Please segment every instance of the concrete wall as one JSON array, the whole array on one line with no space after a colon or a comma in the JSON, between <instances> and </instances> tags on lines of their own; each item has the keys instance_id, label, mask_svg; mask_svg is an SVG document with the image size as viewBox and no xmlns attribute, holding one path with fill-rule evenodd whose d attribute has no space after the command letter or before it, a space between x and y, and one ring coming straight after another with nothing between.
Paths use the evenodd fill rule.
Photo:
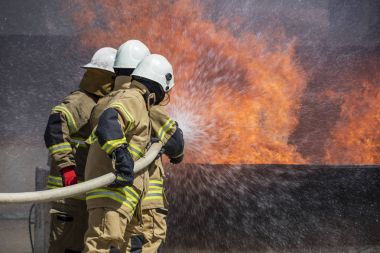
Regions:
<instances>
[{"instance_id":1,"label":"concrete wall","mask_svg":"<svg viewBox=\"0 0 380 253\"><path fill-rule=\"evenodd\" d=\"M83 71L78 67L81 63L73 55L70 46L73 38L65 36L45 36L35 35L31 36L21 35L0 35L0 77L0 84L2 96L0 103L0 192L34 191L34 171L36 166L46 167L47 151L44 145L43 136L45 126L51 107L57 103L71 90L75 89ZM18 217L27 215L25 206L0 206L0 217Z\"/></svg>"}]
</instances>

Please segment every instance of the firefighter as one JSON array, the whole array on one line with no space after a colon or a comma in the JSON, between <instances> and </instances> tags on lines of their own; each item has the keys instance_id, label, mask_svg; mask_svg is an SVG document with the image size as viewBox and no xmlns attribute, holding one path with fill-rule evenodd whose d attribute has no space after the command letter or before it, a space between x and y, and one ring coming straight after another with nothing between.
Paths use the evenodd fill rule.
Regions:
<instances>
[{"instance_id":1,"label":"firefighter","mask_svg":"<svg viewBox=\"0 0 380 253\"><path fill-rule=\"evenodd\" d=\"M168 206L165 195L164 188L164 171L161 156L156 161L149 166L149 180L148 191L142 200L141 207L142 211L141 222L135 214L132 221L128 226L127 231L126 242L124 252L128 253L130 252L153 253L157 252L165 239L167 230L166 218L168 211ZM183 160L184 142L182 132L177 123L169 117L165 111L164 106L156 105L151 108L150 113L150 118L152 123L153 135L153 140L162 142L164 144L162 152L168 156L171 163L175 164L179 163Z\"/></svg>"},{"instance_id":2,"label":"firefighter","mask_svg":"<svg viewBox=\"0 0 380 253\"><path fill-rule=\"evenodd\" d=\"M118 252L123 247L127 224L131 221L139 202L146 192L149 178L147 170L134 176L133 169L134 161L142 157L150 141L151 131L151 125L148 112L151 106L159 104L174 85L173 78L173 70L171 64L162 55L149 55L149 49L140 41L133 40L127 42L120 47L117 54L114 67L116 75L115 86L128 88L116 93L111 94L104 111L100 115L97 126L94 130L95 137L90 139L95 142L91 145L86 167L86 180L100 176L114 170L116 176L115 182L109 186L89 191L86 195L87 205L89 213L89 227L85 236L85 252ZM133 70L130 66L119 64L128 62L128 59L137 58L140 54L134 52L137 48L145 46L147 56L134 71L140 70L145 76L134 80L129 84L131 74Z\"/></svg>"},{"instance_id":3,"label":"firefighter","mask_svg":"<svg viewBox=\"0 0 380 253\"><path fill-rule=\"evenodd\" d=\"M51 161L51 169L48 178L48 183L47 187L51 189L72 185L78 182L84 181L84 171L87 158L88 148L84 141L87 139L91 132L89 124L90 113L100 97L104 96L112 90L114 74L113 65L116 54L116 49L107 47L98 50L93 56L89 64L82 66L86 71L79 85L79 90L73 92L64 98L63 102L53 108L50 115L44 135L45 143L50 155ZM80 252L84 249L84 234L87 228L87 213L84 195L53 202L51 210L51 225L49 253Z\"/></svg>"}]
</instances>

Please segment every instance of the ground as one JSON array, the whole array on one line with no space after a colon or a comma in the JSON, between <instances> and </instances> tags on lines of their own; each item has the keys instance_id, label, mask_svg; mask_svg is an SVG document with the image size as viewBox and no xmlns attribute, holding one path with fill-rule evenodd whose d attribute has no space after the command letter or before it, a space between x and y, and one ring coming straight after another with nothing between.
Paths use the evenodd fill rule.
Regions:
<instances>
[{"instance_id":1,"label":"ground","mask_svg":"<svg viewBox=\"0 0 380 253\"><path fill-rule=\"evenodd\" d=\"M32 253L29 239L28 226L28 222L25 218L20 220L0 220L0 252L15 253ZM294 250L282 251L268 250L259 253L380 253L380 246L364 246L362 247L354 248L350 247L342 248L319 248L299 250L300 249ZM164 253L214 253L216 252L208 251L189 250L181 249L175 249ZM234 253L233 251L228 253Z\"/></svg>"},{"instance_id":2,"label":"ground","mask_svg":"<svg viewBox=\"0 0 380 253\"><path fill-rule=\"evenodd\" d=\"M25 218L21 220L0 220L0 252L15 253L30 253L32 252L30 244L28 229L28 222Z\"/></svg>"}]
</instances>

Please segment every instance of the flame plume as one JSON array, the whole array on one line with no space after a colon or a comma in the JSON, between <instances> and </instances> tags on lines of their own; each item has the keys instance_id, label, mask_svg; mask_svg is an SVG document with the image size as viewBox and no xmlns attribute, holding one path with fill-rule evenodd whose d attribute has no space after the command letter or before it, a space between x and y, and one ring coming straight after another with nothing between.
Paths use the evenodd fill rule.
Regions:
<instances>
[{"instance_id":1,"label":"flame plume","mask_svg":"<svg viewBox=\"0 0 380 253\"><path fill-rule=\"evenodd\" d=\"M367 80L361 82L358 88L351 92L344 95L341 111L340 119L331 133L332 137L329 141L325 157L326 163L341 164L380 164L380 77L377 81L371 82Z\"/></svg>"}]
</instances>

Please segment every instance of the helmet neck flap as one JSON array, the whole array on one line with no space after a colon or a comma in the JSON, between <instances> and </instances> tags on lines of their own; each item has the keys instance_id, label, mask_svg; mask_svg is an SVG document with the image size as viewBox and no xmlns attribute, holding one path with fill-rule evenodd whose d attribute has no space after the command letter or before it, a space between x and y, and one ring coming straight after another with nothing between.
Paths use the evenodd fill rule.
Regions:
<instances>
[{"instance_id":1,"label":"helmet neck flap","mask_svg":"<svg viewBox=\"0 0 380 253\"><path fill-rule=\"evenodd\" d=\"M114 74L111 72L104 70L97 69L93 69L89 68L90 69L87 69L81 80L79 87L84 90L88 92L97 96L102 97L106 95L110 92L112 91L114 84Z\"/></svg>"},{"instance_id":2,"label":"helmet neck flap","mask_svg":"<svg viewBox=\"0 0 380 253\"><path fill-rule=\"evenodd\" d=\"M131 79L139 82L144 85L150 94L155 94L154 105L157 105L163 101L165 97L165 92L164 92L159 84L153 81L140 77L136 77L138 76L134 77Z\"/></svg>"}]
</instances>

